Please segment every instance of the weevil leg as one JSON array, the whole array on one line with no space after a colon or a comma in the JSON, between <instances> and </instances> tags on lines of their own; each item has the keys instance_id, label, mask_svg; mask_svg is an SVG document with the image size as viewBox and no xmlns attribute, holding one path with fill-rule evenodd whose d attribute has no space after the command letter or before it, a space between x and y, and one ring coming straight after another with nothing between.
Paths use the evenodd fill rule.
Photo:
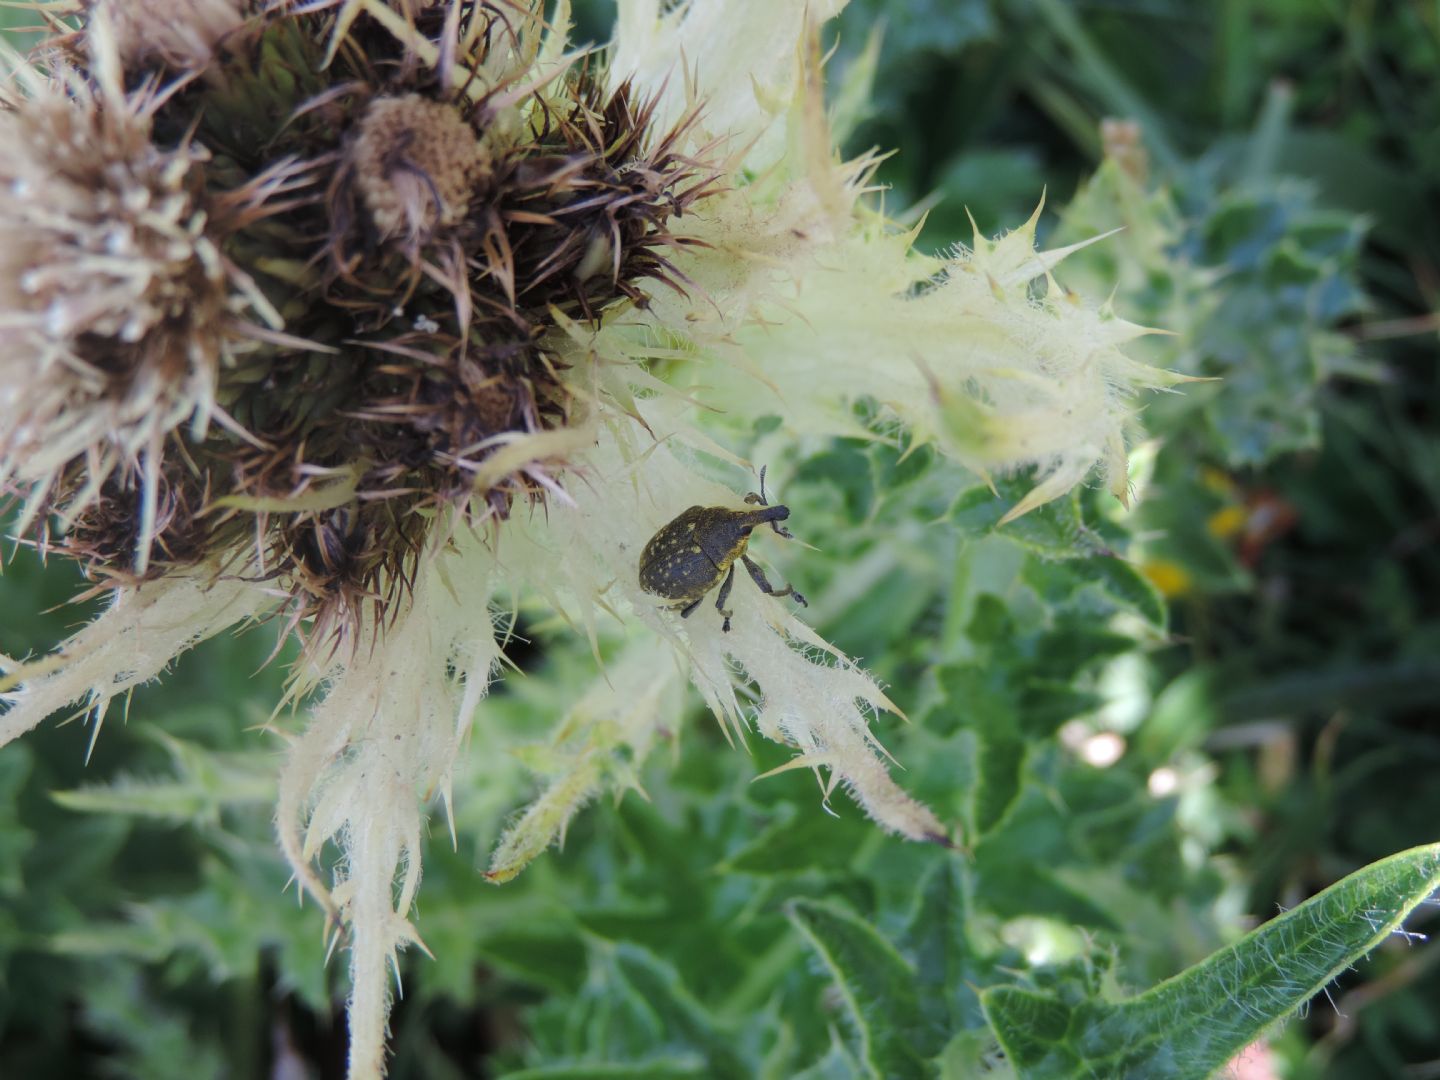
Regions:
<instances>
[{"instance_id":1,"label":"weevil leg","mask_svg":"<svg viewBox=\"0 0 1440 1080\"><path fill-rule=\"evenodd\" d=\"M703 600L703 596L691 602L680 609L680 614L682 618L687 618L696 610Z\"/></svg>"},{"instance_id":2,"label":"weevil leg","mask_svg":"<svg viewBox=\"0 0 1440 1080\"><path fill-rule=\"evenodd\" d=\"M808 603L801 593L795 590L792 585L787 584L783 590L775 590L768 581L761 567L746 555L741 557L746 568L753 580L763 593L776 597L791 595L798 604L808 607Z\"/></svg>"},{"instance_id":3,"label":"weevil leg","mask_svg":"<svg viewBox=\"0 0 1440 1080\"><path fill-rule=\"evenodd\" d=\"M715 606L723 618L722 631L729 632L731 628L731 617L734 611L726 610L725 605L733 586L735 573L733 562L725 579L718 592Z\"/></svg>"}]
</instances>

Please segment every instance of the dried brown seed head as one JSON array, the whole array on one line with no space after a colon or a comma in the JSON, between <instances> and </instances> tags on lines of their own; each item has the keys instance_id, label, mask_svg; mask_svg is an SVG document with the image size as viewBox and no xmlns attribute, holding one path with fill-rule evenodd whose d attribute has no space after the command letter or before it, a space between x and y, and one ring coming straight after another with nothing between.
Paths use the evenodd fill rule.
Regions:
<instances>
[{"instance_id":1,"label":"dried brown seed head","mask_svg":"<svg viewBox=\"0 0 1440 1080\"><path fill-rule=\"evenodd\" d=\"M125 70L132 71L158 65L180 71L200 69L208 66L218 46L242 27L247 17L248 0L91 0L89 19L93 31L104 26L113 37L114 47Z\"/></svg>"},{"instance_id":2,"label":"dried brown seed head","mask_svg":"<svg viewBox=\"0 0 1440 1080\"><path fill-rule=\"evenodd\" d=\"M405 237L413 241L428 236L439 227L455 225L464 218L477 185L482 183L489 169L489 157L476 133L453 106L412 94L396 97L381 97L370 102L360 122L360 134L353 147L351 159L362 200L381 239Z\"/></svg>"},{"instance_id":3,"label":"dried brown seed head","mask_svg":"<svg viewBox=\"0 0 1440 1080\"><path fill-rule=\"evenodd\" d=\"M222 358L230 347L228 314L238 308L217 240L210 235L202 181L205 153L192 145L164 148L152 142L148 100L88 89L72 73L64 70L0 113L0 220L0 313L9 339L0 354L0 458L9 466L0 481L10 481L41 500L68 468L82 468L90 474L84 485L67 484L79 505L95 498L113 469L134 466L147 448L156 453L166 433L193 417L203 422L212 403Z\"/></svg>"},{"instance_id":4,"label":"dried brown seed head","mask_svg":"<svg viewBox=\"0 0 1440 1080\"><path fill-rule=\"evenodd\" d=\"M207 559L246 567L290 593L289 615L310 640L345 642L397 612L422 556L446 529L506 516L517 501L542 500L567 462L559 451L497 471L489 461L505 447L571 425L574 401L554 345L557 310L567 320L598 320L616 304L645 302L644 279L686 286L668 251L686 243L668 224L713 190L711 170L680 152L685 127L652 132L653 108L580 65L516 96L542 26L538 10L482 0L345 5L354 19L334 17L339 0L72 0L90 19L29 68L0 123L0 145L19 148L0 170L20 196L0 206L0 332L20 329L27 346L0 358L0 487L33 497L29 530L44 543L60 511L66 550L97 579L118 582Z\"/></svg>"}]
</instances>

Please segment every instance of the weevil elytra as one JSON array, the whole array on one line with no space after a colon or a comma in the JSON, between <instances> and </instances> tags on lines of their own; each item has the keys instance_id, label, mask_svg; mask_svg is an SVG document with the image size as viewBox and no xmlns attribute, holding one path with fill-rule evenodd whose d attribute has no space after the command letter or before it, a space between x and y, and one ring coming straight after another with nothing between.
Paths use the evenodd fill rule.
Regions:
<instances>
[{"instance_id":1,"label":"weevil elytra","mask_svg":"<svg viewBox=\"0 0 1440 1080\"><path fill-rule=\"evenodd\" d=\"M722 631L729 632L733 613L725 607L733 585L736 560L741 561L761 592L777 597L791 595L801 606L808 606L804 597L788 584L782 590L773 589L760 566L745 554L753 529L768 523L778 535L789 538L793 535L779 524L790 516L789 507L769 504L764 493L765 468L761 469L759 494L750 492L744 502L761 508L743 512L722 507L691 506L657 532L643 549L639 566L639 583L645 591L680 603L674 606L687 618L717 584L721 584L715 605L723 618Z\"/></svg>"}]
</instances>

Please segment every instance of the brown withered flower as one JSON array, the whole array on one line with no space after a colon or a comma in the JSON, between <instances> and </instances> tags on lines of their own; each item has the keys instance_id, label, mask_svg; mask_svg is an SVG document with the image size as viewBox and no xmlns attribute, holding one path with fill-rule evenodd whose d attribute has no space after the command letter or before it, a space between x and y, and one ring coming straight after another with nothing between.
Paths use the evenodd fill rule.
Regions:
<instances>
[{"instance_id":1,"label":"brown withered flower","mask_svg":"<svg viewBox=\"0 0 1440 1080\"><path fill-rule=\"evenodd\" d=\"M156 145L153 127L165 95L151 84L129 93L122 89L116 55L104 50L88 74L61 63L46 72L22 67L0 110L0 187L0 323L8 339L0 363L0 481L27 500L20 526L46 528L52 513L69 526L89 513L124 519L125 542L100 541L104 556L87 551L99 572L146 572L156 538L167 439L183 425L195 441L203 439L215 414L221 371L244 345L251 319L279 326L279 317L254 283L224 255L225 229L204 179L209 152L192 138ZM247 194L243 184L223 201L233 206Z\"/></svg>"},{"instance_id":2,"label":"brown withered flower","mask_svg":"<svg viewBox=\"0 0 1440 1080\"><path fill-rule=\"evenodd\" d=\"M93 23L103 20L110 25L109 35L118 58L128 72L158 67L180 72L204 69L212 60L216 50L244 28L249 12L258 5L248 0L89 0L87 18Z\"/></svg>"},{"instance_id":3,"label":"brown withered flower","mask_svg":"<svg viewBox=\"0 0 1440 1080\"><path fill-rule=\"evenodd\" d=\"M371 226L381 243L403 236L408 247L417 247L441 226L453 228L465 220L471 201L489 173L489 157L474 129L453 106L412 93L397 97L379 97L369 101L360 120L349 164Z\"/></svg>"},{"instance_id":4,"label":"brown withered flower","mask_svg":"<svg viewBox=\"0 0 1440 1080\"><path fill-rule=\"evenodd\" d=\"M179 7L95 0L85 33L58 38L0 120L23 153L0 169L21 198L0 212L6 309L28 338L10 361L54 371L0 420L0 447L15 464L10 488L27 500L26 524L112 582L216 557L289 592L291 625L312 639L355 645L362 605L384 609L405 593L437 508L455 505L471 525L555 486L543 457L475 485L476 468L509 436L534 435L566 422L574 406L544 345L557 313L591 321L615 301L641 299L640 280L676 274L661 249L678 243L665 224L706 192L711 173L674 149L677 132L654 132L624 86L608 89L583 67L529 90L541 25L536 14L503 4L340 5L189 0Z\"/></svg>"}]
</instances>

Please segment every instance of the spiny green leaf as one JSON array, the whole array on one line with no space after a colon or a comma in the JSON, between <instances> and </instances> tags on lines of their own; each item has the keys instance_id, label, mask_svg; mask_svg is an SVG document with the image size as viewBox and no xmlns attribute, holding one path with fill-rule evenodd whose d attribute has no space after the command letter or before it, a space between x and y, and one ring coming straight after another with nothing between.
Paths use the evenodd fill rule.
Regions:
<instances>
[{"instance_id":1,"label":"spiny green leaf","mask_svg":"<svg viewBox=\"0 0 1440 1080\"><path fill-rule=\"evenodd\" d=\"M754 1071L743 1053L735 1031L721 1027L687 989L673 968L643 947L628 943L615 946L598 941L592 950L590 972L578 995L556 995L533 1019L531 1037L539 1050L538 1061L577 1071L552 1074L556 1076L652 1075L644 1070L657 1069L656 1076L670 1076L666 1069L681 1069L681 1074L728 1080L748 1080ZM609 1068L623 1063L634 1072L610 1073L585 1071Z\"/></svg>"},{"instance_id":2,"label":"spiny green leaf","mask_svg":"<svg viewBox=\"0 0 1440 1080\"><path fill-rule=\"evenodd\" d=\"M1022 730L1033 738L1048 738L1065 722L1077 716L1094 711L1103 704L1104 698L1093 691L1085 690L1059 679L1034 678L1026 681L1021 692L1020 710Z\"/></svg>"},{"instance_id":3,"label":"spiny green leaf","mask_svg":"<svg viewBox=\"0 0 1440 1080\"><path fill-rule=\"evenodd\" d=\"M584 964L584 949L575 933L566 932L565 928L542 923L526 925L522 923L485 936L476 945L477 952L508 975L558 993L573 993Z\"/></svg>"},{"instance_id":4,"label":"spiny green leaf","mask_svg":"<svg viewBox=\"0 0 1440 1080\"><path fill-rule=\"evenodd\" d=\"M987 592L976 598L973 615L966 629L966 634L975 644L1005 647L1011 646L1017 632L1014 616L999 597Z\"/></svg>"},{"instance_id":5,"label":"spiny green leaf","mask_svg":"<svg viewBox=\"0 0 1440 1080\"><path fill-rule=\"evenodd\" d=\"M976 850L976 893L985 907L1004 918L1038 916L1051 917L1067 923L1116 931L1120 928L1112 917L1089 898L1058 879L1047 867L1033 864L1026 855L1024 861L1003 861L1003 853L995 849L998 844L1014 844L1008 837L1008 830L1000 830Z\"/></svg>"},{"instance_id":6,"label":"spiny green leaf","mask_svg":"<svg viewBox=\"0 0 1440 1080\"><path fill-rule=\"evenodd\" d=\"M266 752L221 753L175 737L158 728L147 727L141 733L166 748L174 766L173 776L146 778L121 775L112 782L53 792L52 797L63 807L80 812L151 818L206 826L218 823L223 808L247 805L266 806L274 802L275 783L272 758Z\"/></svg>"},{"instance_id":7,"label":"spiny green leaf","mask_svg":"<svg viewBox=\"0 0 1440 1080\"><path fill-rule=\"evenodd\" d=\"M580 994L555 1013L557 1036L550 1050L550 1058L589 1064L642 1060L652 1055L666 1040L658 1019L645 1000L617 970L610 950L602 950L592 961L590 976Z\"/></svg>"},{"instance_id":8,"label":"spiny green leaf","mask_svg":"<svg viewBox=\"0 0 1440 1080\"><path fill-rule=\"evenodd\" d=\"M946 669L940 675L941 684L953 709L975 734L977 741L977 780L970 794L972 827L981 835L989 832L1001 822L1019 794L1027 746L1021 733L1014 694L999 666L987 664L958 666ZM972 640L992 638L1002 649L1014 634L990 628L971 631ZM1004 610L997 604L980 603L972 627L989 625L989 614Z\"/></svg>"},{"instance_id":9,"label":"spiny green leaf","mask_svg":"<svg viewBox=\"0 0 1440 1080\"><path fill-rule=\"evenodd\" d=\"M1163 630L1167 623L1167 612L1164 600L1157 588L1130 562L1115 557L1100 557L1085 561L1084 566L1094 570L1096 579L1103 591L1123 606L1139 614L1156 629Z\"/></svg>"},{"instance_id":10,"label":"spiny green leaf","mask_svg":"<svg viewBox=\"0 0 1440 1080\"><path fill-rule=\"evenodd\" d=\"M115 814L213 826L218 820L215 807L203 792L188 785L123 776L110 783L54 792L52 796L59 805L76 812L100 814Z\"/></svg>"},{"instance_id":11,"label":"spiny green leaf","mask_svg":"<svg viewBox=\"0 0 1440 1080\"><path fill-rule=\"evenodd\" d=\"M704 1009L686 990L675 973L646 950L627 945L618 948L615 958L617 969L646 1001L659 1019L669 1038L695 1050L706 1062L706 1076L721 1080L731 1077L744 1080L750 1072L731 1035L716 1027Z\"/></svg>"},{"instance_id":12,"label":"spiny green leaf","mask_svg":"<svg viewBox=\"0 0 1440 1080\"><path fill-rule=\"evenodd\" d=\"M1071 558L1088 550L1085 543L1086 530L1080 514L1078 496L1074 492L1045 504L1001 527L998 521L1034 486L1033 475L997 481L994 490L984 485L978 485L962 492L951 505L950 516L962 531L976 536L994 532L998 536L1040 554L1055 558Z\"/></svg>"},{"instance_id":13,"label":"spiny green leaf","mask_svg":"<svg viewBox=\"0 0 1440 1080\"><path fill-rule=\"evenodd\" d=\"M83 1022L88 1029L119 1048L109 1063L112 1075L161 1080L202 1080L232 1075L230 1070L217 1045L197 1036L183 1010L158 1003L134 971L116 964L89 965L82 998Z\"/></svg>"},{"instance_id":14,"label":"spiny green leaf","mask_svg":"<svg viewBox=\"0 0 1440 1080\"><path fill-rule=\"evenodd\" d=\"M1440 885L1440 843L1406 851L1362 869L1183 972L1134 998L1112 1004L1094 1000L1070 1003L1051 995L1017 987L995 987L981 993L983 1007L1009 1058L1026 1078L1208 1076L1270 1027L1294 1012L1340 973L1399 929L1405 917Z\"/></svg>"},{"instance_id":15,"label":"spiny green leaf","mask_svg":"<svg viewBox=\"0 0 1440 1080\"><path fill-rule=\"evenodd\" d=\"M1000 1058L992 1035L986 1029L961 1031L946 1046L939 1059L939 1080L976 1080L981 1077L990 1077L994 1080L1005 1080L1015 1074Z\"/></svg>"},{"instance_id":16,"label":"spiny green leaf","mask_svg":"<svg viewBox=\"0 0 1440 1080\"><path fill-rule=\"evenodd\" d=\"M930 1077L934 1071L925 1061L939 1051L939 1033L929 1026L922 1013L915 983L916 972L873 927L837 905L811 901L794 901L787 910L792 921L813 946L837 982L854 1026L855 1043L852 1048L872 1076L892 1080Z\"/></svg>"}]
</instances>

